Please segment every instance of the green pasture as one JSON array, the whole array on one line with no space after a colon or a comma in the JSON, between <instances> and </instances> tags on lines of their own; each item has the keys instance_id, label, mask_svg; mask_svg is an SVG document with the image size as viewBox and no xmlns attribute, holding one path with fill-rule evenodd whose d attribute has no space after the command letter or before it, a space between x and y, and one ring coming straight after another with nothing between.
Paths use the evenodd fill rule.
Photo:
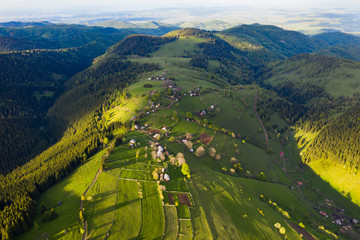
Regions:
<instances>
[{"instance_id":1,"label":"green pasture","mask_svg":"<svg viewBox=\"0 0 360 240\"><path fill-rule=\"evenodd\" d=\"M26 233L18 237L18 239L35 239L44 234L48 234L51 239L80 239L82 235L80 232L82 225L79 218L80 202L80 198L90 184L93 180L99 168L100 164L101 158L105 151L103 150L88 159L87 163L79 167L68 176L41 195L41 197L38 202L36 210L36 215L34 219L38 227L33 227ZM42 217L40 210L40 204L43 202L48 209L54 208L58 216L57 218L45 223L41 221ZM57 205L61 201L61 205Z\"/></svg>"}]
</instances>

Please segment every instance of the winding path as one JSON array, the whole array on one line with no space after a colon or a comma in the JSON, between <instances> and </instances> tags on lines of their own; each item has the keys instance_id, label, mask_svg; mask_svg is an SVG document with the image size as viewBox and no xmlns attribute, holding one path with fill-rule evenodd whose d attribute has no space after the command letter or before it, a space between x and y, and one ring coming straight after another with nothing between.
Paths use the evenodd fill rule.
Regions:
<instances>
[{"instance_id":1,"label":"winding path","mask_svg":"<svg viewBox=\"0 0 360 240\"><path fill-rule=\"evenodd\" d=\"M82 196L85 196L89 189L94 185L97 180L100 173L101 173L100 168L99 169L97 173L92 182L85 191ZM83 222L84 233L82 239L82 240L86 240L87 239L86 235L87 237L87 222L85 218ZM80 204L80 208L83 213L84 213L83 210L83 200L81 200Z\"/></svg>"},{"instance_id":2,"label":"winding path","mask_svg":"<svg viewBox=\"0 0 360 240\"><path fill-rule=\"evenodd\" d=\"M268 138L268 135L264 126L262 122L256 109L256 102L258 97L258 93L257 91L254 97L254 99L253 110L263 130L265 138L266 145L268 150L270 149Z\"/></svg>"}]
</instances>

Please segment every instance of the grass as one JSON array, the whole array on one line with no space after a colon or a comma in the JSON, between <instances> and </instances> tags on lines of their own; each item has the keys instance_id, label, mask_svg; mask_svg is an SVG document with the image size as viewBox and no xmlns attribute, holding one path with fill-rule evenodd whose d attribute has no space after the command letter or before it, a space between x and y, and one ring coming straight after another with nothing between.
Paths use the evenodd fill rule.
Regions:
<instances>
[{"instance_id":1,"label":"grass","mask_svg":"<svg viewBox=\"0 0 360 240\"><path fill-rule=\"evenodd\" d=\"M187 220L179 220L179 239L191 239L193 238L192 227L191 221Z\"/></svg>"},{"instance_id":2,"label":"grass","mask_svg":"<svg viewBox=\"0 0 360 240\"><path fill-rule=\"evenodd\" d=\"M120 176L120 178L131 179L146 180L150 181L154 181L151 174L153 172L149 171L140 171L132 170L122 169Z\"/></svg>"},{"instance_id":3,"label":"grass","mask_svg":"<svg viewBox=\"0 0 360 240\"><path fill-rule=\"evenodd\" d=\"M197 198L196 206L200 206L204 209L191 210L198 213L194 216L206 216L206 221L197 219L195 226L205 225L206 232L198 231L201 236L208 236L210 231L214 238L220 237L224 238L239 239L253 239L253 236L263 236L263 239L282 239L279 233L272 227L277 221L284 225L284 218L266 204L259 200L258 196L262 194L266 195L277 201L281 204L285 203L287 204L297 202L295 211L310 211L301 201L297 200L297 196L286 187L268 183L247 179L230 177L201 167L201 176L197 175L193 180L190 189ZM288 239L297 239L296 234L289 229L285 229L289 232ZM265 216L260 214L257 209L262 210ZM194 171L200 172L196 166Z\"/></svg>"},{"instance_id":4,"label":"grass","mask_svg":"<svg viewBox=\"0 0 360 240\"><path fill-rule=\"evenodd\" d=\"M137 238L140 239L161 239L164 232L165 223L164 218L164 214L162 204L157 189L158 187L156 183L141 182L141 187L143 195L142 204L142 210L143 208L142 217L142 224L141 229Z\"/></svg>"},{"instance_id":5,"label":"grass","mask_svg":"<svg viewBox=\"0 0 360 240\"><path fill-rule=\"evenodd\" d=\"M336 163L336 162L329 159L321 159L316 161L313 161L308 165L312 168L316 174L320 175L323 180L327 182L330 182L331 186L341 193L342 192L347 194L349 193L352 199L355 204L360 205L360 174L355 175L350 173L351 172L341 164Z\"/></svg>"},{"instance_id":6,"label":"grass","mask_svg":"<svg viewBox=\"0 0 360 240\"><path fill-rule=\"evenodd\" d=\"M180 38L172 42L168 43L163 46L158 50L152 54L152 57L160 57L158 56L167 57L182 57L186 55L192 55L201 53L202 51L201 49L197 47L197 44L205 41L204 39L194 38L196 37L191 37L189 38Z\"/></svg>"},{"instance_id":7,"label":"grass","mask_svg":"<svg viewBox=\"0 0 360 240\"><path fill-rule=\"evenodd\" d=\"M110 231L110 237L107 239L115 239L113 240L122 239L132 239L136 238L139 231L141 227L141 203L137 189L138 189L138 183L134 181L119 180L118 185L117 202L114 222L112 227Z\"/></svg>"},{"instance_id":8,"label":"grass","mask_svg":"<svg viewBox=\"0 0 360 240\"><path fill-rule=\"evenodd\" d=\"M112 223L114 219L114 212L117 207L116 203L117 195L117 178L110 174L105 173L101 173L98 178L97 182L92 186L88 192L85 197L87 198L91 197L93 199L90 201L86 201L84 205L85 210L84 213L87 220L88 227L87 231L87 235L92 239L103 239L109 231L111 227Z\"/></svg>"},{"instance_id":9,"label":"grass","mask_svg":"<svg viewBox=\"0 0 360 240\"><path fill-rule=\"evenodd\" d=\"M330 159L318 159L313 161L308 165L312 168L308 172L306 178L302 176L296 176L300 179L310 179L318 184L312 186L313 189L309 190L308 193L314 200L319 196L313 191L322 192L326 192L331 198L341 202L342 207L352 209L349 211L356 211L357 208L341 197L339 193L344 193L345 196L349 192L354 204L360 205L360 179L359 174L353 174L342 165L335 162ZM300 151L300 154L306 151L309 144L316 135L316 133L306 132L299 128L293 136L299 141L293 142L289 146L289 152ZM292 162L300 162L302 158L298 158ZM329 187L329 185L333 188L337 190L338 194ZM319 175L319 177L315 177L314 174Z\"/></svg>"},{"instance_id":10,"label":"grass","mask_svg":"<svg viewBox=\"0 0 360 240\"><path fill-rule=\"evenodd\" d=\"M177 211L175 207L173 206L164 206L165 220L165 227L164 238L162 239L171 240L175 240L177 239L178 229Z\"/></svg>"},{"instance_id":11,"label":"grass","mask_svg":"<svg viewBox=\"0 0 360 240\"><path fill-rule=\"evenodd\" d=\"M177 214L179 219L191 219L191 214L189 209L188 206L180 204L177 207L176 205Z\"/></svg>"},{"instance_id":12,"label":"grass","mask_svg":"<svg viewBox=\"0 0 360 240\"><path fill-rule=\"evenodd\" d=\"M170 177L171 181L169 182L161 182L161 185L163 185L166 187L166 191L173 191L188 192L188 189L186 183L185 183L183 174L181 172L180 168L169 164L168 169L168 173Z\"/></svg>"},{"instance_id":13,"label":"grass","mask_svg":"<svg viewBox=\"0 0 360 240\"><path fill-rule=\"evenodd\" d=\"M266 80L267 83L274 85L287 81L295 83L309 83L324 87L325 91L334 97L344 96L345 97L350 97L360 92L360 88L359 79L360 75L359 66L357 63L347 63L340 59L330 67L324 65L322 61L315 61L312 59L308 60L302 60L290 63L291 62L286 62L279 67L275 67L273 71L272 77ZM320 57L325 59L325 62L327 57ZM312 57L316 59L316 56Z\"/></svg>"},{"instance_id":14,"label":"grass","mask_svg":"<svg viewBox=\"0 0 360 240\"><path fill-rule=\"evenodd\" d=\"M80 239L82 235L80 232L80 228L82 228L79 218L80 197L84 192L95 176L99 168L102 155L105 153L101 151L89 159L87 163L79 167L71 174L44 193L41 196L38 202L36 210L36 216L34 220L37 224L38 228L32 228L24 234L18 237L18 239L35 239L39 236L45 233L49 234L51 239ZM58 215L58 218L46 223L41 222L42 217L40 213L40 205L43 201L47 208L54 208ZM57 206L58 201L62 201L61 205ZM66 234L64 234L64 229L68 230Z\"/></svg>"}]
</instances>

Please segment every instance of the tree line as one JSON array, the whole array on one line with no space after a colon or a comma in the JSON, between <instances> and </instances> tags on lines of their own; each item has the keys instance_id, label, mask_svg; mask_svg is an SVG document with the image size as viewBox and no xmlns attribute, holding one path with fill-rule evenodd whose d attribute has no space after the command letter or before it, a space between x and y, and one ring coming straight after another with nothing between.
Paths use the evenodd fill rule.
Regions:
<instances>
[{"instance_id":1,"label":"tree line","mask_svg":"<svg viewBox=\"0 0 360 240\"><path fill-rule=\"evenodd\" d=\"M150 64L140 64L107 57L85 71L74 76L64 86L69 89L63 94L49 111L50 127L53 119L54 128L59 126L56 121L63 123L62 128L58 128L57 136L62 136L58 142L27 163L6 175L0 175L0 231L3 239L8 239L25 231L31 226L34 213L35 202L41 193L69 174L72 170L84 160L84 155L89 156L93 155L103 144L104 139L111 139L113 129L119 127L119 123L108 126L101 118L106 105L107 97L131 83L140 74L158 69L158 65Z\"/></svg>"}]
</instances>

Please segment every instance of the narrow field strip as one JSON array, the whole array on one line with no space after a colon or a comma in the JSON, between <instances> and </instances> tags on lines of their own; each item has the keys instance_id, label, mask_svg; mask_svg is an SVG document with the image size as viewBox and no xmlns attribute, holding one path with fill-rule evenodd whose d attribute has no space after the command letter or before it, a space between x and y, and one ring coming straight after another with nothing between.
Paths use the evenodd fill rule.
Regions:
<instances>
[{"instance_id":1,"label":"narrow field strip","mask_svg":"<svg viewBox=\"0 0 360 240\"><path fill-rule=\"evenodd\" d=\"M162 239L169 240L176 240L177 238L178 232L179 230L176 207L174 206L164 206L165 218L165 229L164 234Z\"/></svg>"}]
</instances>

